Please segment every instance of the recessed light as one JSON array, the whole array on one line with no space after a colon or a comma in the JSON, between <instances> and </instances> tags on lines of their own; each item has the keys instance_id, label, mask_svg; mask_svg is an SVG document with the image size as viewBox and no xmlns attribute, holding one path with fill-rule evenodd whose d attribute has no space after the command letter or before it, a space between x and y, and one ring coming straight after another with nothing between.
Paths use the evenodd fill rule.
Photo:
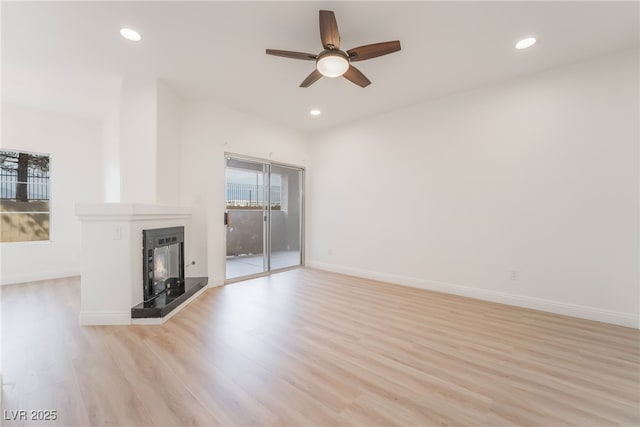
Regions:
<instances>
[{"instance_id":1,"label":"recessed light","mask_svg":"<svg viewBox=\"0 0 640 427\"><path fill-rule=\"evenodd\" d=\"M132 29L128 28L123 28L119 31L121 35L128 40L133 41L140 41L142 38L140 34L136 31Z\"/></svg>"},{"instance_id":2,"label":"recessed light","mask_svg":"<svg viewBox=\"0 0 640 427\"><path fill-rule=\"evenodd\" d=\"M321 115L321 111L316 109L309 111L309 114L313 116L317 116Z\"/></svg>"},{"instance_id":3,"label":"recessed light","mask_svg":"<svg viewBox=\"0 0 640 427\"><path fill-rule=\"evenodd\" d=\"M520 40L515 44L516 49L524 49L528 48L532 46L536 43L536 38L532 37L531 37Z\"/></svg>"}]
</instances>

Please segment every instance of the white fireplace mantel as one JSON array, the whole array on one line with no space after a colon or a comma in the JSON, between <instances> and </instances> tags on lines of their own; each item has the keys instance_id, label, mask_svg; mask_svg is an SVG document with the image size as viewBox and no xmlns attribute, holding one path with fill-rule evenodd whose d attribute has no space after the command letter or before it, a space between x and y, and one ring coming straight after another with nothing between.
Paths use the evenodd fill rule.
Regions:
<instances>
[{"instance_id":1,"label":"white fireplace mantel","mask_svg":"<svg viewBox=\"0 0 640 427\"><path fill-rule=\"evenodd\" d=\"M146 204L105 203L97 204L76 204L75 213L82 221L108 221L116 219L135 221L150 219L163 219L190 218L191 214L191 208L183 206L153 205Z\"/></svg>"},{"instance_id":2,"label":"white fireplace mantel","mask_svg":"<svg viewBox=\"0 0 640 427\"><path fill-rule=\"evenodd\" d=\"M131 324L131 308L143 300L142 275L142 230L181 226L185 227L185 242L191 238L191 208L182 206L114 203L101 204L77 204L75 210L76 215L82 223L81 286L81 309L79 319L81 325L114 325ZM189 259L188 248L184 259Z\"/></svg>"}]
</instances>

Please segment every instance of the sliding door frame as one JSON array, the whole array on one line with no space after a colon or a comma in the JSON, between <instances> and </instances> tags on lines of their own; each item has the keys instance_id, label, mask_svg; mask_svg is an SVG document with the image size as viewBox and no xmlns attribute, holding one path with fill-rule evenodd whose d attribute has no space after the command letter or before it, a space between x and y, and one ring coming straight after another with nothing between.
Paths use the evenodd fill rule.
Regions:
<instances>
[{"instance_id":1,"label":"sliding door frame","mask_svg":"<svg viewBox=\"0 0 640 427\"><path fill-rule=\"evenodd\" d=\"M306 169L302 166L276 161L229 152L224 152L225 167L224 170L226 174L226 163L227 158L250 161L264 164L268 166L268 203L268 207L266 211L268 228L266 239L267 270L263 272L236 278L226 279L226 261L225 264L225 278L224 283L227 284L270 275L271 274L301 268L305 266L305 252L306 240L305 231L306 209L305 193L306 179ZM271 186L271 166L279 166L287 168L299 170L301 172L300 193L300 208L301 210L299 230L300 236L300 264L298 265L275 269L271 269ZM226 211L226 177L225 180L225 192L224 211ZM225 229L225 261L227 243Z\"/></svg>"}]
</instances>

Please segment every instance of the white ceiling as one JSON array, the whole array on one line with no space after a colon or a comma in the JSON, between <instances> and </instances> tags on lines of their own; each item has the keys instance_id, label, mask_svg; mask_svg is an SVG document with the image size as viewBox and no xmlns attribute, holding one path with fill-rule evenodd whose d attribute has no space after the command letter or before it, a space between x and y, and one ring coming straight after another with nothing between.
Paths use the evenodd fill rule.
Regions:
<instances>
[{"instance_id":1,"label":"white ceiling","mask_svg":"<svg viewBox=\"0 0 640 427\"><path fill-rule=\"evenodd\" d=\"M126 74L142 74L161 78L185 98L208 100L261 116L301 130L313 131L437 97L618 50L640 46L639 2L218 2L2 2L2 86L4 99L91 117L102 117L116 99L120 78ZM400 39L403 51L356 64L373 83L364 90L343 79L322 79L306 90L297 86L313 69L315 63L268 56L263 52L268 48L318 53L322 48L319 40L318 9L335 10L344 49L370 43ZM136 44L120 38L119 29L124 26L135 28L143 34L143 41ZM529 50L517 51L513 46L518 39L534 35L539 42ZM307 112L316 107L324 114L312 118Z\"/></svg>"}]
</instances>

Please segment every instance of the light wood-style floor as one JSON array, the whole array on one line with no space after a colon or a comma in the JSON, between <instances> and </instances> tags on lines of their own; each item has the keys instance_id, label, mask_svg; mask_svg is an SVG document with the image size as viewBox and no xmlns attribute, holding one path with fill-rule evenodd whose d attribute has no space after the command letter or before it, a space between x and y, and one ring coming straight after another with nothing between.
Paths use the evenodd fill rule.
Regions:
<instances>
[{"instance_id":1,"label":"light wood-style floor","mask_svg":"<svg viewBox=\"0 0 640 427\"><path fill-rule=\"evenodd\" d=\"M163 326L78 327L79 279L70 279L4 287L2 291L3 334L2 338L4 410L54 409L59 413L56 423L8 422L4 425L120 425L124 426L251 425L458 425L599 426L640 424L640 331L323 272L301 269L209 290Z\"/></svg>"}]
</instances>

